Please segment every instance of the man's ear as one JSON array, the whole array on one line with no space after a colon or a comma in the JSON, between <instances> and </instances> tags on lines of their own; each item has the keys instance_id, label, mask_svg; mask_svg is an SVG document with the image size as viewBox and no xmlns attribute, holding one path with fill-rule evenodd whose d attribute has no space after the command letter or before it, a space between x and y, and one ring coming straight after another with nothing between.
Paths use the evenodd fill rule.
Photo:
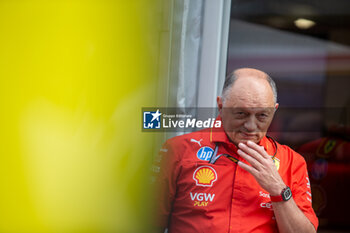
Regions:
<instances>
[{"instance_id":1,"label":"man's ear","mask_svg":"<svg viewBox=\"0 0 350 233\"><path fill-rule=\"evenodd\" d=\"M278 109L279 105L277 102L275 105L275 111Z\"/></svg>"},{"instance_id":2,"label":"man's ear","mask_svg":"<svg viewBox=\"0 0 350 233\"><path fill-rule=\"evenodd\" d=\"M223 100L221 96L217 96L217 104L220 114L223 106Z\"/></svg>"}]
</instances>

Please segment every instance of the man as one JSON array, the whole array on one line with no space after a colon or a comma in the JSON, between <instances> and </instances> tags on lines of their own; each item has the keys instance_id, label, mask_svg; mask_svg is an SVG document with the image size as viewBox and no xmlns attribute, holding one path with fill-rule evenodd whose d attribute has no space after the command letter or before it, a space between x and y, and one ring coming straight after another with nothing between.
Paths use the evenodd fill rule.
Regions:
<instances>
[{"instance_id":1,"label":"man","mask_svg":"<svg viewBox=\"0 0 350 233\"><path fill-rule=\"evenodd\" d=\"M171 233L212 232L218 233L223 232L316 232L318 221L311 205L311 191L305 161L301 156L286 146L279 144L265 135L278 107L276 87L272 79L265 73L255 69L243 68L235 71L226 79L221 97L217 97L217 103L219 110L219 118L222 122L222 130L211 129L199 131L169 139L161 150L161 167L157 181L161 184L159 201L162 225Z\"/></svg>"}]
</instances>

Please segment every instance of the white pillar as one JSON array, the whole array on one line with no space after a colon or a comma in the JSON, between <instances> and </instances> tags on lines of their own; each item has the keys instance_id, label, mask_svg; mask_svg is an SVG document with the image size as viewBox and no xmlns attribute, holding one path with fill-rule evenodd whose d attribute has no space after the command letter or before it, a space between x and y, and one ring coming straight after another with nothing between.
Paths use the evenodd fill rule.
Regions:
<instances>
[{"instance_id":1,"label":"white pillar","mask_svg":"<svg viewBox=\"0 0 350 233\"><path fill-rule=\"evenodd\" d=\"M199 66L200 73L198 87L198 107L216 107L216 97L221 94L221 89L225 78L226 72L229 27L231 4L231 0L206 0L204 7L203 38L200 59L200 68Z\"/></svg>"}]
</instances>

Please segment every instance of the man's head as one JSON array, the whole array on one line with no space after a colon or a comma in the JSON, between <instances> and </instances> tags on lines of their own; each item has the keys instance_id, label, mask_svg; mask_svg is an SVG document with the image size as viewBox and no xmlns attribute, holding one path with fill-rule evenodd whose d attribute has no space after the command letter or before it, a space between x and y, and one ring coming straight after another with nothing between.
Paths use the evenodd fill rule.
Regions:
<instances>
[{"instance_id":1,"label":"man's head","mask_svg":"<svg viewBox=\"0 0 350 233\"><path fill-rule=\"evenodd\" d=\"M246 143L249 140L258 143L266 134L266 132L273 118L275 110L278 108L276 87L274 81L265 73L257 69L245 68L236 70L227 77L223 89L222 96L217 97L217 102L223 125L225 131L230 140L236 145L240 142Z\"/></svg>"}]
</instances>

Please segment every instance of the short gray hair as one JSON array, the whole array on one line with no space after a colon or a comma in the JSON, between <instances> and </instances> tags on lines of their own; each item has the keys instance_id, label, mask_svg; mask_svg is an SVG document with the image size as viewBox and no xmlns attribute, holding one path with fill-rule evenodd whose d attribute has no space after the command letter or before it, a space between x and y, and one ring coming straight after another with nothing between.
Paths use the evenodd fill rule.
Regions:
<instances>
[{"instance_id":1,"label":"short gray hair","mask_svg":"<svg viewBox=\"0 0 350 233\"><path fill-rule=\"evenodd\" d=\"M235 71L233 71L227 76L226 77L223 88L222 93L222 97L225 101L226 94L228 90L229 89L230 89L238 78L238 77L235 73ZM274 98L274 102L277 103L277 89L276 85L274 81L269 75L265 73L266 75L266 79L268 82L272 90Z\"/></svg>"}]
</instances>

